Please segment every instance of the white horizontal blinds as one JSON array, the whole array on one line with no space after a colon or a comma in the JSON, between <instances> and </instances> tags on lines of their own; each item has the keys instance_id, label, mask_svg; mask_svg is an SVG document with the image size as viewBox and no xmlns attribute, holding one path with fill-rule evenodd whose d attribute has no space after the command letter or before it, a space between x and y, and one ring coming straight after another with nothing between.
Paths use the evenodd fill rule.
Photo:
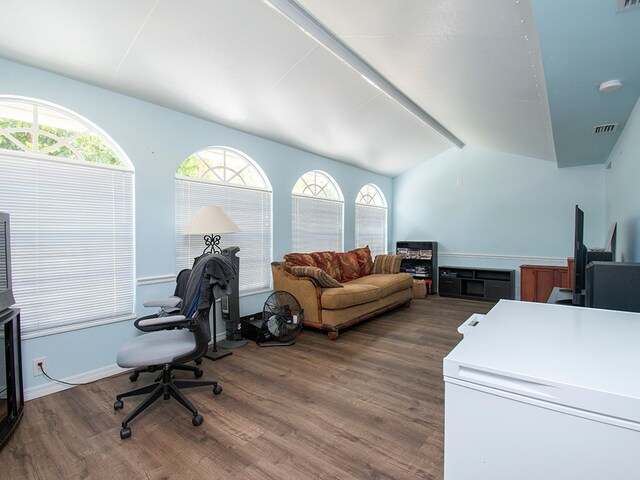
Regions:
<instances>
[{"instance_id":1,"label":"white horizontal blinds","mask_svg":"<svg viewBox=\"0 0 640 480\"><path fill-rule=\"evenodd\" d=\"M1 221L0 226L0 290L4 290L8 288L8 275L6 259L7 257L6 240L7 236L5 223ZM0 363L4 360L0 357Z\"/></svg>"},{"instance_id":2,"label":"white horizontal blinds","mask_svg":"<svg viewBox=\"0 0 640 480\"><path fill-rule=\"evenodd\" d=\"M16 157L0 154L0 209L11 213L12 271L16 301L22 310L22 328L25 333L81 324L104 323L133 315L134 299L134 256L133 173L119 167L99 166L93 163L42 158L28 158L22 154Z\"/></svg>"},{"instance_id":3,"label":"white horizontal blinds","mask_svg":"<svg viewBox=\"0 0 640 480\"><path fill-rule=\"evenodd\" d=\"M356 205L356 229L355 233L356 247L361 247L369 245L373 256L386 253L387 210L386 208L363 205Z\"/></svg>"},{"instance_id":4,"label":"white horizontal blinds","mask_svg":"<svg viewBox=\"0 0 640 480\"><path fill-rule=\"evenodd\" d=\"M302 175L293 186L292 193L292 249L297 252L307 252L327 250L338 251L343 251L343 196L337 184L327 173L317 170L312 170Z\"/></svg>"},{"instance_id":5,"label":"white horizontal blinds","mask_svg":"<svg viewBox=\"0 0 640 480\"><path fill-rule=\"evenodd\" d=\"M240 261L239 287L241 293L249 293L253 291L269 288L271 279L270 263L271 259L272 240L271 203L272 195L270 191L212 183L176 177L176 254L177 271L186 268L191 268L194 258L202 254L205 247L202 235L184 235L185 229L201 207L207 205L220 206L241 230L235 233L221 233L220 247L238 246L241 250L238 254Z\"/></svg>"},{"instance_id":6,"label":"white horizontal blinds","mask_svg":"<svg viewBox=\"0 0 640 480\"><path fill-rule=\"evenodd\" d=\"M383 193L377 185L370 183L361 188L356 197L356 227L355 231L356 247L362 247L368 244L373 256L386 253L387 249L387 203Z\"/></svg>"},{"instance_id":7,"label":"white horizontal blinds","mask_svg":"<svg viewBox=\"0 0 640 480\"><path fill-rule=\"evenodd\" d=\"M343 202L303 196L293 195L292 200L292 247L294 252L333 251L343 251Z\"/></svg>"}]
</instances>

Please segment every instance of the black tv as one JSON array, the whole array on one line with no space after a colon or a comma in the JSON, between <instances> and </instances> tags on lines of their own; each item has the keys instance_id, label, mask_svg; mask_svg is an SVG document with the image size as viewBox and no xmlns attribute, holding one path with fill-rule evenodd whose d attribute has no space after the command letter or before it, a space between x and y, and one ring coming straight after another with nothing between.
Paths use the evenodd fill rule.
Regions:
<instances>
[{"instance_id":1,"label":"black tv","mask_svg":"<svg viewBox=\"0 0 640 480\"><path fill-rule=\"evenodd\" d=\"M12 291L11 268L10 243L10 231L9 214L0 211L0 313L15 304L15 300Z\"/></svg>"},{"instance_id":2,"label":"black tv","mask_svg":"<svg viewBox=\"0 0 640 480\"><path fill-rule=\"evenodd\" d=\"M585 298L584 294L585 284L585 276L587 249L584 243L584 213L576 204L575 209L574 244L574 267L573 290L573 297L572 301L573 305L584 306Z\"/></svg>"}]
</instances>

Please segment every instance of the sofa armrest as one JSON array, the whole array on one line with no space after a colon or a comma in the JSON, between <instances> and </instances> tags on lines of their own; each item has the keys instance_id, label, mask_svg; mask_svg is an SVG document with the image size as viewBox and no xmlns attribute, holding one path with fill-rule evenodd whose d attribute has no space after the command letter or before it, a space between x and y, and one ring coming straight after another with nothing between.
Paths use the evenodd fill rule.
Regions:
<instances>
[{"instance_id":1,"label":"sofa armrest","mask_svg":"<svg viewBox=\"0 0 640 480\"><path fill-rule=\"evenodd\" d=\"M322 310L321 299L322 289L311 279L307 277L297 277L289 273L285 270L282 262L272 262L271 266L275 291L286 291L296 298L304 310L304 322L317 325L318 326L322 324L321 311Z\"/></svg>"}]
</instances>

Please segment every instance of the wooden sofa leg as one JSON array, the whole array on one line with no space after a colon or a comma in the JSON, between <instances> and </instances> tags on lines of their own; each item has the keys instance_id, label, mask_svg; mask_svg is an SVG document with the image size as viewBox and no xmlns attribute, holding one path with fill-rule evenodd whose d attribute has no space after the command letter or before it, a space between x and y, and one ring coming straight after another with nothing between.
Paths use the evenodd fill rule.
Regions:
<instances>
[{"instance_id":1,"label":"wooden sofa leg","mask_svg":"<svg viewBox=\"0 0 640 480\"><path fill-rule=\"evenodd\" d=\"M330 331L327 333L329 340L335 340L338 338L339 334L339 332L337 331Z\"/></svg>"}]
</instances>

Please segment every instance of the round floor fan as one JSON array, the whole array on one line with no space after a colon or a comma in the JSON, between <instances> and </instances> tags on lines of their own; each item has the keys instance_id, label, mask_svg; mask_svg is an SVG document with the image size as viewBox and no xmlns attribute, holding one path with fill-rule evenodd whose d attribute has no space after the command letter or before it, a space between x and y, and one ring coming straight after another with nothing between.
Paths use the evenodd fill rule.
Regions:
<instances>
[{"instance_id":1,"label":"round floor fan","mask_svg":"<svg viewBox=\"0 0 640 480\"><path fill-rule=\"evenodd\" d=\"M300 305L294 296L284 291L276 291L268 297L264 305L262 316L262 323L259 338L257 342L259 346L287 346L295 343L295 338L303 327L303 311Z\"/></svg>"}]
</instances>

